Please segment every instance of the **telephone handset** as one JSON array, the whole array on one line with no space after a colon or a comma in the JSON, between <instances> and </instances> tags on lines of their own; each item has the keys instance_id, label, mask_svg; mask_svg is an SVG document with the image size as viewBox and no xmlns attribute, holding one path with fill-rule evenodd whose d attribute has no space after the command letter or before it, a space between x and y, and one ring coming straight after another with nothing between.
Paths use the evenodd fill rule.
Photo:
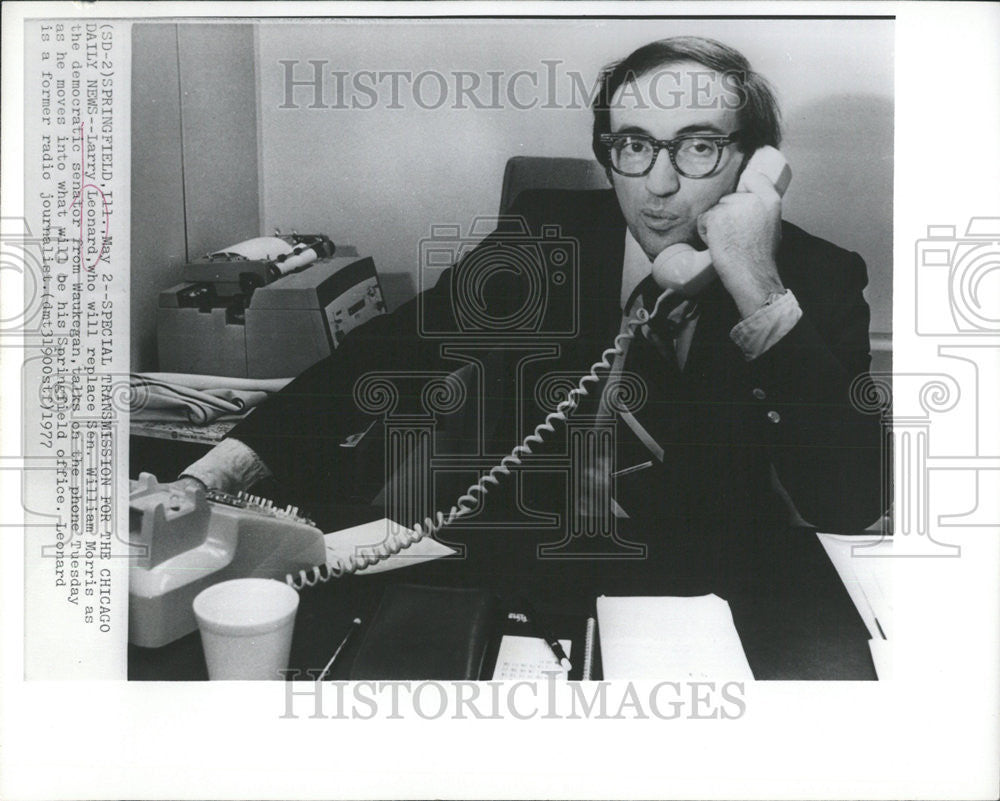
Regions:
<instances>
[{"instance_id":1,"label":"telephone handset","mask_svg":"<svg viewBox=\"0 0 1000 801\"><path fill-rule=\"evenodd\" d=\"M319 565L287 575L285 580L297 590L346 574L351 574L384 560L427 536L434 534L458 519L473 512L479 499L499 483L499 476L510 475L511 467L521 465L521 456L532 453L532 445L542 444L544 433L555 433L553 422L564 422L577 405L580 398L589 394L588 384L599 384L598 371L610 370L614 358L625 354L624 345L635 337L636 330L656 316L664 300L675 292L690 296L699 293L715 276L709 251L696 251L685 243L667 247L655 260L652 274L658 285L664 289L651 312L641 307L628 319L624 330L578 383L534 431L458 499L447 514L441 511L406 530L390 537L379 547L330 564ZM747 191L742 178L750 171L760 172L771 180L779 194L783 195L791 179L791 169L780 152L773 147L765 146L756 151L746 165L736 191Z\"/></svg>"},{"instance_id":2,"label":"telephone handset","mask_svg":"<svg viewBox=\"0 0 1000 801\"><path fill-rule=\"evenodd\" d=\"M699 294L715 277L709 251L696 250L686 243L678 243L668 247L657 256L653 263L652 274L658 286L689 297ZM756 151L747 163L737 185L737 191L748 191L743 181L748 172L760 172L769 179L779 194L783 196L791 180L792 172L786 160L778 150L770 146L764 146Z\"/></svg>"}]
</instances>

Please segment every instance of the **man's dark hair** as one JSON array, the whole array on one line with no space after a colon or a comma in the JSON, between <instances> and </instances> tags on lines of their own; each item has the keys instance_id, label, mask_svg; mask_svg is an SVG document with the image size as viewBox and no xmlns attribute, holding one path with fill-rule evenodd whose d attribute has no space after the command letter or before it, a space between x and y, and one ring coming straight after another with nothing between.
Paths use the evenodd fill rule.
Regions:
<instances>
[{"instance_id":1,"label":"man's dark hair","mask_svg":"<svg viewBox=\"0 0 1000 801\"><path fill-rule=\"evenodd\" d=\"M737 109L740 121L739 145L744 153L751 154L764 145L778 147L781 138L780 114L774 93L766 79L752 69L747 59L739 51L709 38L683 36L664 39L644 45L620 61L608 65L602 70L593 106L594 117L592 147L598 161L608 170L609 166L608 151L600 144L600 135L611 131L610 112L611 102L619 88L627 82L633 82L655 68L686 61L694 62L727 76L726 86L736 95L732 103Z\"/></svg>"}]
</instances>

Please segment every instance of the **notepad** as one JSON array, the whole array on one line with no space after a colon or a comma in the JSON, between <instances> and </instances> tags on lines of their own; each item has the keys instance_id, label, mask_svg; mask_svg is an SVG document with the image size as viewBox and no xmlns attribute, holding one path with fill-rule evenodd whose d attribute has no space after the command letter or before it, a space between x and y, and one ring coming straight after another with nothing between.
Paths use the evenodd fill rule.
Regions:
<instances>
[{"instance_id":1,"label":"notepad","mask_svg":"<svg viewBox=\"0 0 1000 801\"><path fill-rule=\"evenodd\" d=\"M713 594L695 597L598 597L597 602L598 624L604 679L696 680L753 680L753 675L734 624L728 602Z\"/></svg>"},{"instance_id":2,"label":"notepad","mask_svg":"<svg viewBox=\"0 0 1000 801\"><path fill-rule=\"evenodd\" d=\"M516 635L503 635L492 678L496 680L532 680L545 678L552 672L558 680L567 680L567 673L560 665L552 650L543 638ZM559 639L560 643L568 657L572 660L571 641L567 639Z\"/></svg>"},{"instance_id":3,"label":"notepad","mask_svg":"<svg viewBox=\"0 0 1000 801\"><path fill-rule=\"evenodd\" d=\"M328 564L332 565L338 560L346 560L353 556L379 552L391 529L397 531L402 530L386 518L324 535ZM392 570L432 560L455 553L454 550L428 536L386 559L357 572L361 574L373 574Z\"/></svg>"}]
</instances>

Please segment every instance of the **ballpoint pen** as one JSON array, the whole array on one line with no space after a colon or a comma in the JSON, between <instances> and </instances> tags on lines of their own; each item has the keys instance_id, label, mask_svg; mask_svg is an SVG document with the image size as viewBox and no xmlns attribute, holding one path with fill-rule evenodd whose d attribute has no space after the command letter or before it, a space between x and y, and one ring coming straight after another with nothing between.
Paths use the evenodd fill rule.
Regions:
<instances>
[{"instance_id":1,"label":"ballpoint pen","mask_svg":"<svg viewBox=\"0 0 1000 801\"><path fill-rule=\"evenodd\" d=\"M527 614L528 622L534 626L540 637L545 640L555 656L561 667L568 671L572 669L572 665L561 644L558 638L553 635L542 623L533 606L530 602L525 601L523 605Z\"/></svg>"},{"instance_id":2,"label":"ballpoint pen","mask_svg":"<svg viewBox=\"0 0 1000 801\"><path fill-rule=\"evenodd\" d=\"M331 668L341 652L348 642L355 631L360 628L361 622L360 618L354 618L350 627L324 668L316 680L318 682L323 680Z\"/></svg>"}]
</instances>

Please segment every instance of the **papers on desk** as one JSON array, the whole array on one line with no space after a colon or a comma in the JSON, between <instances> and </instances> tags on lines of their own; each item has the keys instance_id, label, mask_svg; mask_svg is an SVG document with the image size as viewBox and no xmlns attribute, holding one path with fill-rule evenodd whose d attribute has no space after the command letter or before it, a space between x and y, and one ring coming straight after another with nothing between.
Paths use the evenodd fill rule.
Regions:
<instances>
[{"instance_id":1,"label":"papers on desk","mask_svg":"<svg viewBox=\"0 0 1000 801\"><path fill-rule=\"evenodd\" d=\"M604 679L703 680L752 680L753 676L736 630L728 602L713 594L699 597L600 597L596 601Z\"/></svg>"},{"instance_id":2,"label":"papers on desk","mask_svg":"<svg viewBox=\"0 0 1000 801\"><path fill-rule=\"evenodd\" d=\"M891 572L892 539L888 537L846 536L818 533L818 537L832 562L866 626L871 638L869 643L877 676L883 680L891 676L891 647L889 641L892 629Z\"/></svg>"},{"instance_id":3,"label":"papers on desk","mask_svg":"<svg viewBox=\"0 0 1000 801\"><path fill-rule=\"evenodd\" d=\"M327 564L331 565L340 560L345 562L352 557L379 552L392 530L401 531L403 527L398 527L387 518L382 519L324 535L327 554ZM389 558L358 571L358 574L374 574L428 561L452 554L453 550L428 536Z\"/></svg>"},{"instance_id":4,"label":"papers on desk","mask_svg":"<svg viewBox=\"0 0 1000 801\"><path fill-rule=\"evenodd\" d=\"M544 679L551 673L559 680L566 681L569 675L560 665L552 650L543 638L516 635L504 635L501 641L492 680L531 680ZM569 659L575 657L571 652L572 641L568 639L558 640Z\"/></svg>"},{"instance_id":5,"label":"papers on desk","mask_svg":"<svg viewBox=\"0 0 1000 801\"><path fill-rule=\"evenodd\" d=\"M890 558L892 551L892 539L887 537L864 537L824 534L817 535L838 573L867 627L872 638L889 639L892 621Z\"/></svg>"},{"instance_id":6,"label":"papers on desk","mask_svg":"<svg viewBox=\"0 0 1000 801\"><path fill-rule=\"evenodd\" d=\"M874 638L869 640L869 646L877 678L884 681L892 677L892 646L890 641L880 638Z\"/></svg>"}]
</instances>

